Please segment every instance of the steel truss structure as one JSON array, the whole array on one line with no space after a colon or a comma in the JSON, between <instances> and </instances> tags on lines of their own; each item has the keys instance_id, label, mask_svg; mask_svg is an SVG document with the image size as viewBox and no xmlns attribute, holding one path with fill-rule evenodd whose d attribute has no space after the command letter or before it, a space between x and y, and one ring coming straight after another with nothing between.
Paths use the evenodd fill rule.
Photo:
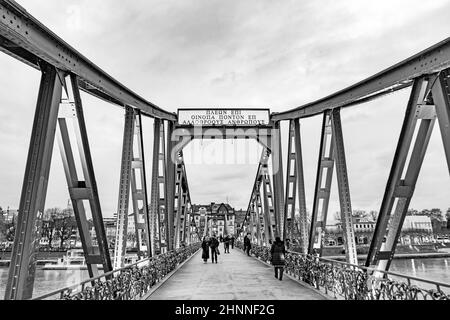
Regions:
<instances>
[{"instance_id":1,"label":"steel truss structure","mask_svg":"<svg viewBox=\"0 0 450 320\"><path fill-rule=\"evenodd\" d=\"M274 210L272 204L272 195L270 177L268 170L268 163L270 152L267 148L263 148L255 180L245 218L243 222L244 232L251 234L251 240L259 244L269 244L269 240L274 240ZM263 202L261 199L261 186L263 189Z\"/></svg>"},{"instance_id":2,"label":"steel truss structure","mask_svg":"<svg viewBox=\"0 0 450 320\"><path fill-rule=\"evenodd\" d=\"M289 126L288 149L287 157L286 178L285 209L284 230L283 239L298 239L299 241L300 252L307 253L308 249L308 228L305 191L303 169L303 162L300 129L300 124L299 120L290 120ZM299 209L298 222L296 221L295 208L297 195L299 200Z\"/></svg>"},{"instance_id":3,"label":"steel truss structure","mask_svg":"<svg viewBox=\"0 0 450 320\"><path fill-rule=\"evenodd\" d=\"M443 41L373 76L319 100L284 112L270 114L270 125L250 127L207 127L179 126L176 114L164 110L139 96L106 73L57 36L13 0L0 0L0 50L42 72L19 206L17 224L5 299L27 299L32 297L37 253L54 142L57 135L67 183L90 277L98 276L98 266L102 265L104 273L123 266L126 250L129 201L131 196L139 254L150 257L195 242L201 237L193 219L190 195L182 149L193 139L233 138L254 139L264 146L250 198L242 231L249 232L254 243L267 246L274 238L298 240L301 253L321 255L334 169L336 173L347 263L358 265L352 219L350 191L340 112L344 108L357 105L412 85L411 94L365 266L375 267L381 277L390 266L409 204L412 198L434 124L438 120L448 166L450 170L450 38ZM80 90L125 109L125 119L119 189L116 238L114 253L114 268L110 257L83 111ZM323 114L321 138L310 226L308 231L300 126L300 119ZM154 121L150 204L147 191L142 116L152 117ZM286 178L284 182L280 122L289 120ZM89 202L97 243L91 238L84 202ZM76 139L81 173L77 171L72 142ZM75 138L69 134L70 118L73 124ZM269 173L268 156L272 156L272 169ZM299 216L295 216L297 197Z\"/></svg>"},{"instance_id":4,"label":"steel truss structure","mask_svg":"<svg viewBox=\"0 0 450 320\"><path fill-rule=\"evenodd\" d=\"M344 236L344 243L347 260L350 263L357 264L357 259L356 246L352 221L352 214L349 185L348 181L344 147L340 116L340 109L338 108L324 113L322 128L320 148L313 207L309 237L308 253L311 254L317 252L321 257L323 245L323 235L325 234L333 171L334 166L336 166L336 171L341 212L341 219Z\"/></svg>"},{"instance_id":5,"label":"steel truss structure","mask_svg":"<svg viewBox=\"0 0 450 320\"><path fill-rule=\"evenodd\" d=\"M106 272L112 270L97 188L84 119L83 110L77 84L77 76L70 74L73 94L73 100L65 99L61 113L60 108L63 87L68 95L65 79L66 74L43 61L41 67L42 75L28 156L19 209L18 219L8 281L5 295L5 299L27 299L32 297L35 273L36 259L40 237L40 226L44 208L53 147L57 123L60 129L59 143L69 192L83 247L90 277L98 275L97 264L102 264ZM80 180L77 173L67 126L67 118L73 118L78 147L84 178ZM83 203L84 199L89 202L95 230L98 246L93 248Z\"/></svg>"},{"instance_id":6,"label":"steel truss structure","mask_svg":"<svg viewBox=\"0 0 450 320\"><path fill-rule=\"evenodd\" d=\"M186 244L186 239L190 240L190 233L191 199L187 181L187 178L183 156L182 150L181 152L180 150L176 165L175 195L175 203L176 205L174 209L175 223L174 222L175 234L174 238L175 244L175 248L179 248L182 243Z\"/></svg>"},{"instance_id":7,"label":"steel truss structure","mask_svg":"<svg viewBox=\"0 0 450 320\"><path fill-rule=\"evenodd\" d=\"M137 242L138 256L152 256L152 252L151 248L152 244L149 220L150 220L148 204L148 198L145 169L144 149L142 127L142 120L140 111L127 106L125 109L125 120L122 151L122 159L120 177L116 238L115 247L115 251L114 268L122 268L126 252L126 248L128 229L128 210L130 194L131 193L136 242ZM142 248L145 242L146 249ZM136 155L134 149L138 149Z\"/></svg>"},{"instance_id":8,"label":"steel truss structure","mask_svg":"<svg viewBox=\"0 0 450 320\"><path fill-rule=\"evenodd\" d=\"M447 163L450 164L450 152L449 145L450 141L449 120L449 108L450 104L449 95L449 70L444 70L438 74L418 78L414 81L403 124L381 207L373 237L366 262L366 266L374 266L379 270L388 270L393 257L403 223L411 200L413 195L418 177L434 125L437 117L439 122ZM413 134L418 126L417 135Z\"/></svg>"},{"instance_id":9,"label":"steel truss structure","mask_svg":"<svg viewBox=\"0 0 450 320\"><path fill-rule=\"evenodd\" d=\"M151 193L150 216L151 250L157 254L167 251L167 241L165 235L166 226L165 213L165 189L166 184L165 177L166 166L165 149L165 137L164 122L158 119L154 119L154 126L153 156L152 171L152 182Z\"/></svg>"}]
</instances>

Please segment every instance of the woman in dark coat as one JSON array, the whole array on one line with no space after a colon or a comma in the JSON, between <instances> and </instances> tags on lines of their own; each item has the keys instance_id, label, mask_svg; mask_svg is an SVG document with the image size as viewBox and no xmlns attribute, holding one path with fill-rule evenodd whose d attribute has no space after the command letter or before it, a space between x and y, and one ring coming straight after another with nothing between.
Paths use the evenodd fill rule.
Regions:
<instances>
[{"instance_id":1,"label":"woman in dark coat","mask_svg":"<svg viewBox=\"0 0 450 320\"><path fill-rule=\"evenodd\" d=\"M209 258L209 242L206 236L203 238L202 245L202 258L204 261L204 263L207 263L207 261Z\"/></svg>"},{"instance_id":2,"label":"woman in dark coat","mask_svg":"<svg viewBox=\"0 0 450 320\"><path fill-rule=\"evenodd\" d=\"M271 249L271 262L274 267L275 275L276 278L280 280L281 281L282 279L285 262L285 254L286 252L285 247L283 241L281 241L280 237L276 237L275 242L272 244ZM280 272L280 274L279 279L278 277L278 269Z\"/></svg>"}]
</instances>

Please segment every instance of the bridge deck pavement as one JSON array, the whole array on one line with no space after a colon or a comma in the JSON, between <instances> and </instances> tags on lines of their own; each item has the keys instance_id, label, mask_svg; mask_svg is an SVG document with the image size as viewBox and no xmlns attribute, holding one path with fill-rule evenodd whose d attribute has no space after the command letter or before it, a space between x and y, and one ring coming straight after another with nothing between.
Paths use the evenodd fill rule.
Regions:
<instances>
[{"instance_id":1,"label":"bridge deck pavement","mask_svg":"<svg viewBox=\"0 0 450 320\"><path fill-rule=\"evenodd\" d=\"M212 264L210 259L206 265L201 258L201 249L174 274L148 297L149 300L217 300L221 299L228 300L323 300L326 299L315 291L285 276L282 281L275 278L273 268L255 259L244 254L242 250L237 248L230 249L230 254L224 254L222 245L217 264Z\"/></svg>"}]
</instances>

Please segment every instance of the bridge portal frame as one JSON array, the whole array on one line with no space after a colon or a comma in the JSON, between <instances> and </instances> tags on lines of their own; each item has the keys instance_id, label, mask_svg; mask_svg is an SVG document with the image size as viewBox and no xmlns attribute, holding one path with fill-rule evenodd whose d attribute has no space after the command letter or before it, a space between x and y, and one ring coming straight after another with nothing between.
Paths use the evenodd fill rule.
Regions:
<instances>
[{"instance_id":1,"label":"bridge portal frame","mask_svg":"<svg viewBox=\"0 0 450 320\"><path fill-rule=\"evenodd\" d=\"M266 151L268 156L272 153L274 153L272 164L273 169L272 174L275 193L272 190L269 173L266 165L266 174L262 176L266 186L270 186L270 189L265 188L264 197L264 204L267 200L266 210L264 210L265 224L266 227L272 225L271 231L267 230L265 234L269 231L272 239L277 236L281 235L283 229L280 225L280 221L284 219L284 193L282 174L283 174L281 150L281 140L279 123L270 123L269 125L249 126L197 126L173 125L170 142L168 145L168 172L174 171L175 165L172 160L176 158L176 154L180 153L193 139L253 139L260 143ZM175 212L172 205L173 201L169 199L168 208L168 212ZM174 188L169 188L173 195L167 194L168 199L175 198L175 192ZM272 205L273 216L269 218L265 215L270 213ZM169 176L167 184L171 185L173 179ZM174 221L178 221L178 216L173 216ZM260 172L260 166L257 171ZM274 150L271 149L274 145ZM273 197L273 200L268 200ZM247 212L246 219L249 212Z\"/></svg>"}]
</instances>

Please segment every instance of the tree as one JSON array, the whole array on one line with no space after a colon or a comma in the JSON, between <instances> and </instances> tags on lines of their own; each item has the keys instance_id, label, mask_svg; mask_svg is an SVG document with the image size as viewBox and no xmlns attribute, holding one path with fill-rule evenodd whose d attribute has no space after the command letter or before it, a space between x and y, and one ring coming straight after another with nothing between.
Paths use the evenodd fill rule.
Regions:
<instances>
[{"instance_id":1,"label":"tree","mask_svg":"<svg viewBox=\"0 0 450 320\"><path fill-rule=\"evenodd\" d=\"M42 219L41 236L42 237L47 238L48 242L48 245L51 249L52 245L53 239L57 236L55 228L55 224L56 220L62 217L63 212L60 208L54 207L55 208L50 208L46 210L45 211Z\"/></svg>"},{"instance_id":2,"label":"tree","mask_svg":"<svg viewBox=\"0 0 450 320\"><path fill-rule=\"evenodd\" d=\"M358 209L354 209L352 212L352 216L355 217L359 217L363 218L367 216L367 215L366 211Z\"/></svg>"},{"instance_id":3,"label":"tree","mask_svg":"<svg viewBox=\"0 0 450 320\"><path fill-rule=\"evenodd\" d=\"M66 240L70 239L70 238L77 227L75 219L73 216L63 216L55 219L55 231L60 241L60 248L63 248Z\"/></svg>"},{"instance_id":4,"label":"tree","mask_svg":"<svg viewBox=\"0 0 450 320\"><path fill-rule=\"evenodd\" d=\"M48 241L48 245L51 249L52 245L52 242L54 238L55 234L55 221L52 217L51 219L43 221L42 223L41 236L42 237L47 239Z\"/></svg>"},{"instance_id":5,"label":"tree","mask_svg":"<svg viewBox=\"0 0 450 320\"><path fill-rule=\"evenodd\" d=\"M446 213L447 225L447 229L450 229L450 208L448 208Z\"/></svg>"},{"instance_id":6,"label":"tree","mask_svg":"<svg viewBox=\"0 0 450 320\"><path fill-rule=\"evenodd\" d=\"M442 209L436 208L430 209L432 210L425 209L421 211L421 215L424 215L429 217L431 221L433 228L434 232L440 233L442 230L442 224L444 221L444 216L441 210Z\"/></svg>"},{"instance_id":7,"label":"tree","mask_svg":"<svg viewBox=\"0 0 450 320\"><path fill-rule=\"evenodd\" d=\"M4 217L1 206L0 209L0 241L4 241L4 240L6 237L6 232L7 230L5 221Z\"/></svg>"},{"instance_id":8,"label":"tree","mask_svg":"<svg viewBox=\"0 0 450 320\"><path fill-rule=\"evenodd\" d=\"M430 218L433 219L440 221L444 221L444 218L441 209L437 208L434 208L430 210Z\"/></svg>"},{"instance_id":9,"label":"tree","mask_svg":"<svg viewBox=\"0 0 450 320\"><path fill-rule=\"evenodd\" d=\"M416 215L419 215L419 211L415 209L411 208L409 210L408 208L407 215L413 216Z\"/></svg>"},{"instance_id":10,"label":"tree","mask_svg":"<svg viewBox=\"0 0 450 320\"><path fill-rule=\"evenodd\" d=\"M378 211L372 210L368 213L368 216L371 220L376 222L378 218Z\"/></svg>"},{"instance_id":11,"label":"tree","mask_svg":"<svg viewBox=\"0 0 450 320\"><path fill-rule=\"evenodd\" d=\"M15 235L15 231L16 227L14 221L10 223L7 223L6 226L6 240L11 242L14 241Z\"/></svg>"}]
</instances>

